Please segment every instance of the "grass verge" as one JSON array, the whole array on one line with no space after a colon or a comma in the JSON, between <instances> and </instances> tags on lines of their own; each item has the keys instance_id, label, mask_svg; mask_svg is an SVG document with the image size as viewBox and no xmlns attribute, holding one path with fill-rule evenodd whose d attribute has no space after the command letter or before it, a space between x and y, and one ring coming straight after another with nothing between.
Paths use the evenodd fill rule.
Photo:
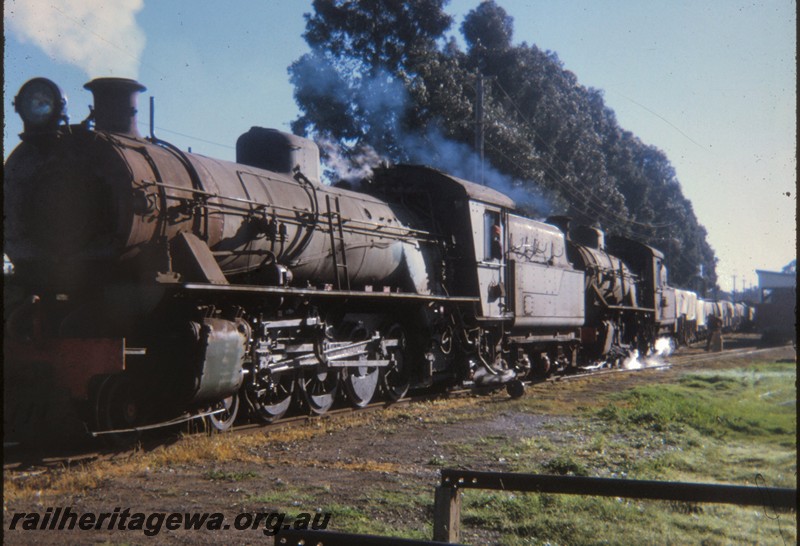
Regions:
<instances>
[{"instance_id":1,"label":"grass verge","mask_svg":"<svg viewBox=\"0 0 800 546\"><path fill-rule=\"evenodd\" d=\"M747 485L796 487L796 372L794 363L761 362L744 368L685 374L676 383L642 386L598 400L598 409L586 412L548 432L547 437L531 437L501 448L518 455L509 462L512 470L528 472ZM510 492L465 491L462 522L467 540L479 540L488 530L499 536L501 544L792 544L796 542L796 513L777 513L770 506L752 507L555 495L515 494ZM568 434L577 440L563 444L552 441Z\"/></svg>"}]
</instances>

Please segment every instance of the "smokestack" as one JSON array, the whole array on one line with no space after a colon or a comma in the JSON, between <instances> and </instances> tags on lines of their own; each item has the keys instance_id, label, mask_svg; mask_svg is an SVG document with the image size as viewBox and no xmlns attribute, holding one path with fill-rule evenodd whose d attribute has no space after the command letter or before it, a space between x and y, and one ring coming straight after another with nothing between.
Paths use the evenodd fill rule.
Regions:
<instances>
[{"instance_id":1,"label":"smokestack","mask_svg":"<svg viewBox=\"0 0 800 546\"><path fill-rule=\"evenodd\" d=\"M108 77L110 78L97 78L85 84L84 88L90 90L94 97L94 118L96 130L120 133L136 138L140 138L136 123L137 105L137 94L146 90L144 86L132 79Z\"/></svg>"},{"instance_id":2,"label":"smokestack","mask_svg":"<svg viewBox=\"0 0 800 546\"><path fill-rule=\"evenodd\" d=\"M605 250L605 235L603 231L597 228L582 225L574 229L572 235L572 240L588 247L600 250Z\"/></svg>"},{"instance_id":3,"label":"smokestack","mask_svg":"<svg viewBox=\"0 0 800 546\"><path fill-rule=\"evenodd\" d=\"M569 226L571 221L571 217L564 215L555 215L547 218L545 222L555 226L559 228L564 234L567 239L569 239Z\"/></svg>"}]
</instances>

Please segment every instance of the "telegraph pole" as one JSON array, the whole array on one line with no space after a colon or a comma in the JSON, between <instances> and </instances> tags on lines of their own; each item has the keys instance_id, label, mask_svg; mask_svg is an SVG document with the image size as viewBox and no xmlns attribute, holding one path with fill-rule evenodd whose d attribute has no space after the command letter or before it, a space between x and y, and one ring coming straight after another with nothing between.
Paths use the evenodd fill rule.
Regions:
<instances>
[{"instance_id":1,"label":"telegraph pole","mask_svg":"<svg viewBox=\"0 0 800 546\"><path fill-rule=\"evenodd\" d=\"M476 88L475 125L475 149L477 153L475 172L475 181L484 185L484 110L483 106L484 96L484 82L481 72L477 74Z\"/></svg>"}]
</instances>

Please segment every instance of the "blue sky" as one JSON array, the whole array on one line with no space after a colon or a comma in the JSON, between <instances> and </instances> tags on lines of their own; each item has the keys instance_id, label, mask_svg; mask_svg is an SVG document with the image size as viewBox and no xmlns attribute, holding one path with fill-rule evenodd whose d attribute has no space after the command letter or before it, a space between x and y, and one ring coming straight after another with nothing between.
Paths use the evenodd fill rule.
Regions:
<instances>
[{"instance_id":1,"label":"blue sky","mask_svg":"<svg viewBox=\"0 0 800 546\"><path fill-rule=\"evenodd\" d=\"M719 258L720 286L730 290L735 274L738 289L757 282L755 269L779 269L795 257L796 158L796 17L794 1L682 0L497 0L514 19L515 40L556 52L566 68L575 73L581 84L603 90L607 105L615 111L620 125L666 153ZM21 126L10 104L22 82L40 75L55 80L68 96L72 123L85 118L92 97L82 87L90 78L109 75L136 78L149 88L140 98L140 132L147 134L147 96L156 97L156 134L180 147L211 156L233 160L236 137L254 125L286 129L298 114L286 68L308 49L302 37L305 13L311 10L311 0L241 0L225 3L207 0L4 0L5 47L4 70L4 158L17 143ZM452 31L456 34L465 14L479 4L479 0L451 0L447 11L456 18Z\"/></svg>"}]
</instances>

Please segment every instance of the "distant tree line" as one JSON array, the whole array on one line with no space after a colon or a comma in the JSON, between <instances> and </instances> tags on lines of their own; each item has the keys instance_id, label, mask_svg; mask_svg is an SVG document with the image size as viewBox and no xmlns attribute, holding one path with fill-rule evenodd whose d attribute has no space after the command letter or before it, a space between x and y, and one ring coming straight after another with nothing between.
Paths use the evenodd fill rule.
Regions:
<instances>
[{"instance_id":1,"label":"distant tree line","mask_svg":"<svg viewBox=\"0 0 800 546\"><path fill-rule=\"evenodd\" d=\"M568 214L577 223L600 226L609 233L629 236L660 249L666 254L672 285L711 290L717 284L715 255L665 153L618 126L614 112L605 105L602 91L580 85L576 76L564 68L556 53L525 43L513 44L513 19L493 0L483 1L465 17L460 30L466 50L448 33L454 21L443 9L449 0L313 0L313 13L306 14L305 39L312 49L288 68L301 114L292 124L293 132L334 145L322 148L324 156L360 169L367 158L379 157L392 162L426 163L473 181L483 177L505 180L503 188L533 215ZM486 174L480 174L476 156L476 109L479 81L483 81L483 125ZM531 196L530 201L518 198L520 192Z\"/></svg>"}]
</instances>

